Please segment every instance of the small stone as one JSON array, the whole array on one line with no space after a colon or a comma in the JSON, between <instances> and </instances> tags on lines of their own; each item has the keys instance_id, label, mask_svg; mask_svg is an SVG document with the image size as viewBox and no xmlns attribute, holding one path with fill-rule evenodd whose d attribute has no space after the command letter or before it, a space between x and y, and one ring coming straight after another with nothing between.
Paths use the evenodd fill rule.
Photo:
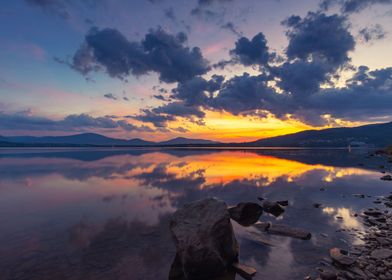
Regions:
<instances>
[{"instance_id":1,"label":"small stone","mask_svg":"<svg viewBox=\"0 0 392 280\"><path fill-rule=\"evenodd\" d=\"M384 176L383 176L379 179L386 181L392 181L392 176L390 175L386 175Z\"/></svg>"},{"instance_id":2,"label":"small stone","mask_svg":"<svg viewBox=\"0 0 392 280\"><path fill-rule=\"evenodd\" d=\"M348 266L354 264L356 261L356 259L347 255L347 252L339 248L333 248L331 249L330 250L330 255L333 261L339 264L344 266Z\"/></svg>"},{"instance_id":3,"label":"small stone","mask_svg":"<svg viewBox=\"0 0 392 280\"><path fill-rule=\"evenodd\" d=\"M320 278L323 280L336 280L337 278L337 276L336 272L329 270L325 270L327 271L322 271L320 274Z\"/></svg>"},{"instance_id":4,"label":"small stone","mask_svg":"<svg viewBox=\"0 0 392 280\"><path fill-rule=\"evenodd\" d=\"M364 214L368 216L379 216L383 214L380 211L369 208L369 209L364 211Z\"/></svg>"},{"instance_id":5,"label":"small stone","mask_svg":"<svg viewBox=\"0 0 392 280\"><path fill-rule=\"evenodd\" d=\"M255 276L256 272L257 272L255 268L239 263L233 263L232 265L235 271L244 278L246 279L250 279Z\"/></svg>"},{"instance_id":6,"label":"small stone","mask_svg":"<svg viewBox=\"0 0 392 280\"><path fill-rule=\"evenodd\" d=\"M264 211L271 214L276 217L280 216L285 210L276 202L264 201L264 202L262 206Z\"/></svg>"},{"instance_id":7,"label":"small stone","mask_svg":"<svg viewBox=\"0 0 392 280\"><path fill-rule=\"evenodd\" d=\"M371 256L372 257L379 260L387 259L391 257L392 257L392 250L383 248L379 249L376 249L372 251Z\"/></svg>"},{"instance_id":8,"label":"small stone","mask_svg":"<svg viewBox=\"0 0 392 280\"><path fill-rule=\"evenodd\" d=\"M257 222L262 214L263 212L263 208L259 205L256 203L249 202L245 203L241 203L237 204L237 206L229 208L228 211L230 215L230 218L234 220L241 225L245 226L249 226Z\"/></svg>"},{"instance_id":9,"label":"small stone","mask_svg":"<svg viewBox=\"0 0 392 280\"><path fill-rule=\"evenodd\" d=\"M288 200L283 200L281 201L277 201L278 204L282 206L288 206L289 203Z\"/></svg>"}]
</instances>

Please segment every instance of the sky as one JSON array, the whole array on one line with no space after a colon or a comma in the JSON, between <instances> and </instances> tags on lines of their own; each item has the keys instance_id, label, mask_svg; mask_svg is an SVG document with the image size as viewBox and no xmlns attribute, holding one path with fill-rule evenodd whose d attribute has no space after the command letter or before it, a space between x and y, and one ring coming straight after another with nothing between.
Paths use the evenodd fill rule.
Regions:
<instances>
[{"instance_id":1,"label":"sky","mask_svg":"<svg viewBox=\"0 0 392 280\"><path fill-rule=\"evenodd\" d=\"M367 124L392 121L392 0L132 0L3 0L0 9L0 135L68 135L86 132L93 132L120 138L143 138L149 140L164 140L175 137L201 138L230 142L248 141L310 129Z\"/></svg>"}]
</instances>

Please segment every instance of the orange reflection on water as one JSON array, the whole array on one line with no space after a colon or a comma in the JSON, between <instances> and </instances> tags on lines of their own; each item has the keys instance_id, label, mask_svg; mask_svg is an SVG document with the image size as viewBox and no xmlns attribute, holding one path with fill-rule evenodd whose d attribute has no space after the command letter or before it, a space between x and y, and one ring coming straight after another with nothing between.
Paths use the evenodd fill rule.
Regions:
<instances>
[{"instance_id":1,"label":"orange reflection on water","mask_svg":"<svg viewBox=\"0 0 392 280\"><path fill-rule=\"evenodd\" d=\"M337 178L341 178L346 176L372 174L372 172L357 168L340 168L319 164L308 164L297 161L249 152L231 151L217 152L219 153L186 156L184 157L177 157L162 153L158 153L143 156L142 161L154 162L153 166L147 169L151 170L155 167L161 165L166 166L166 172L175 175L179 178L192 174L200 174L201 171L206 182L200 187L216 184L226 184L236 180L249 180L263 178L262 182L256 182L261 186L265 186L274 182L278 179L283 179L291 183L305 174L315 170L324 171L325 173L323 180L327 182L332 182Z\"/></svg>"}]
</instances>

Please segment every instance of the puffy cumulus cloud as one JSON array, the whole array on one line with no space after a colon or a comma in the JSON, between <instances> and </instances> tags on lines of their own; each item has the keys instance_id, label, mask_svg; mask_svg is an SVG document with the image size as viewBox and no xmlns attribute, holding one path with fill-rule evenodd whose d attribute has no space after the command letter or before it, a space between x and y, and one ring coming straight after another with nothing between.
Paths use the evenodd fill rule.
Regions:
<instances>
[{"instance_id":1,"label":"puffy cumulus cloud","mask_svg":"<svg viewBox=\"0 0 392 280\"><path fill-rule=\"evenodd\" d=\"M172 91L172 97L179 100L183 101L186 106L199 106L208 103L208 99L210 99L214 92L219 90L225 77L218 75L213 75L211 79L207 80L201 77L196 77L191 80L181 83L179 83L177 87Z\"/></svg>"},{"instance_id":2,"label":"puffy cumulus cloud","mask_svg":"<svg viewBox=\"0 0 392 280\"><path fill-rule=\"evenodd\" d=\"M266 110L274 110L273 105L280 96L276 94L274 90L268 86L268 77L264 75L252 76L245 72L242 76L236 76L224 83L216 96L209 100L208 107L217 110L222 110L237 115L255 114L254 111L259 109Z\"/></svg>"},{"instance_id":3,"label":"puffy cumulus cloud","mask_svg":"<svg viewBox=\"0 0 392 280\"><path fill-rule=\"evenodd\" d=\"M149 123L153 124L157 128L163 128L167 127L168 123L176 120L179 118L184 118L191 122L193 122L201 125L201 124L205 123L201 120L205 117L205 113L197 106L189 106L185 105L182 101L177 101L173 102L170 102L161 106L151 109L145 109L141 111L141 114L133 116L127 116L140 121Z\"/></svg>"},{"instance_id":4,"label":"puffy cumulus cloud","mask_svg":"<svg viewBox=\"0 0 392 280\"><path fill-rule=\"evenodd\" d=\"M8 130L32 130L55 131L87 131L91 129L119 129L127 131L152 132L152 129L146 126L137 126L126 121L122 120L113 120L113 118L109 116L99 117L94 117L87 114L72 114L67 116L61 120L54 120L44 117L36 116L22 112L18 112L16 113L0 113L0 128Z\"/></svg>"},{"instance_id":5,"label":"puffy cumulus cloud","mask_svg":"<svg viewBox=\"0 0 392 280\"><path fill-rule=\"evenodd\" d=\"M128 118L135 119L144 122L153 124L156 128L165 128L167 125L167 123L176 120L176 117L172 115L162 114L158 114L153 111L150 109L143 109L139 115L130 115L126 117Z\"/></svg>"},{"instance_id":6,"label":"puffy cumulus cloud","mask_svg":"<svg viewBox=\"0 0 392 280\"><path fill-rule=\"evenodd\" d=\"M218 75L213 75L211 79L207 80L199 76L184 82L178 83L177 87L173 89L169 100L161 95L153 96L159 100L170 101L162 105L151 109L141 110L141 114L134 116L128 116L141 121L151 123L158 128L166 127L169 122L184 118L192 122L202 125L204 124L203 120L205 114L202 108L210 106L214 93L217 93L221 87L225 77Z\"/></svg>"},{"instance_id":7,"label":"puffy cumulus cloud","mask_svg":"<svg viewBox=\"0 0 392 280\"><path fill-rule=\"evenodd\" d=\"M152 108L152 112L156 114L164 114L172 116L183 117L191 119L194 117L199 118L203 118L205 115L205 113L195 106L188 106L184 104L181 102L172 102L153 109Z\"/></svg>"},{"instance_id":8,"label":"puffy cumulus cloud","mask_svg":"<svg viewBox=\"0 0 392 280\"><path fill-rule=\"evenodd\" d=\"M97 71L103 68L110 76L124 79L131 74L137 76L148 74L150 72L154 72L158 74L161 81L169 83L185 81L208 72L210 68L207 60L204 59L200 49L196 47L192 48L185 46L187 39L186 34L181 32L176 35L169 34L161 28L149 31L141 42L131 42L121 33L117 30L108 28L104 29L92 28L85 37L85 42L76 52L73 58L72 67L76 70L85 75L93 71Z\"/></svg>"},{"instance_id":9,"label":"puffy cumulus cloud","mask_svg":"<svg viewBox=\"0 0 392 280\"><path fill-rule=\"evenodd\" d=\"M341 66L350 60L348 55L350 51L354 50L355 44L354 38L349 31L346 17L335 15L327 15L323 13L316 13L310 12L306 17L302 18L295 16L288 19L283 23L290 28L286 34L289 40L289 44L287 48L286 53L289 59L293 59L297 58L305 60L312 60L317 58L322 59L334 66Z\"/></svg>"},{"instance_id":10,"label":"puffy cumulus cloud","mask_svg":"<svg viewBox=\"0 0 392 280\"><path fill-rule=\"evenodd\" d=\"M268 46L267 45L267 41L263 33L260 32L251 39L245 37L241 37L235 44L235 48L229 52L234 58L236 60L240 63L246 66L255 65L267 65L271 57Z\"/></svg>"},{"instance_id":11,"label":"puffy cumulus cloud","mask_svg":"<svg viewBox=\"0 0 392 280\"><path fill-rule=\"evenodd\" d=\"M320 89L320 85L328 81L329 82L331 69L330 65L321 60L315 60L311 62L301 60L297 60L293 62L286 62L279 66L271 68L271 71L274 77L277 78L276 83L279 88L288 93L290 93L293 99L300 101L312 94Z\"/></svg>"},{"instance_id":12,"label":"puffy cumulus cloud","mask_svg":"<svg viewBox=\"0 0 392 280\"><path fill-rule=\"evenodd\" d=\"M371 41L384 39L386 35L386 33L384 29L380 24L376 24L376 25L360 29L358 34L361 40L365 42L369 42Z\"/></svg>"},{"instance_id":13,"label":"puffy cumulus cloud","mask_svg":"<svg viewBox=\"0 0 392 280\"><path fill-rule=\"evenodd\" d=\"M392 104L392 67L370 71L366 66L361 66L352 79L348 80L346 86L341 88L331 88L321 90L311 95L304 106L320 114L329 114L334 117L349 120L369 120L369 118L374 118L388 116L392 115L392 110L390 104Z\"/></svg>"},{"instance_id":14,"label":"puffy cumulus cloud","mask_svg":"<svg viewBox=\"0 0 392 280\"><path fill-rule=\"evenodd\" d=\"M392 0L324 0L320 3L320 7L325 10L329 10L332 6L339 5L342 12L345 13L356 13L361 11L373 5L380 4L392 4Z\"/></svg>"}]
</instances>

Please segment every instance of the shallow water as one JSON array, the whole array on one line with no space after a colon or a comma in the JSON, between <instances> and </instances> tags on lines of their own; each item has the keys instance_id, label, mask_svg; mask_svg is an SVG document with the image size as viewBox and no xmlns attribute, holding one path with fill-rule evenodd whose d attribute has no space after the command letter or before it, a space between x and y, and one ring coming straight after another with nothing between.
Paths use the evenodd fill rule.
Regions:
<instances>
[{"instance_id":1,"label":"shallow water","mask_svg":"<svg viewBox=\"0 0 392 280\"><path fill-rule=\"evenodd\" d=\"M312 272L322 259L328 256L328 249L333 246L348 247L351 243L361 242L342 229L362 229L361 224L353 214L371 205L375 197L392 191L392 182L381 181L380 164L390 168L383 158L344 150L229 150L157 149L2 149L0 153L0 279L166 279L175 253L168 227L169 215L184 203L210 196L221 198L230 205L246 201L255 201L260 196L273 200L289 200L290 204L283 215L278 218L263 215L261 219L303 228L312 232L313 236L310 242L283 237L270 236L269 240L274 246L259 245L242 237L248 229L233 223L240 243L240 259L246 264L254 266L258 272L255 279L300 279ZM363 199L352 195L358 193L371 196ZM312 207L315 202L323 204L320 209Z\"/></svg>"}]
</instances>

